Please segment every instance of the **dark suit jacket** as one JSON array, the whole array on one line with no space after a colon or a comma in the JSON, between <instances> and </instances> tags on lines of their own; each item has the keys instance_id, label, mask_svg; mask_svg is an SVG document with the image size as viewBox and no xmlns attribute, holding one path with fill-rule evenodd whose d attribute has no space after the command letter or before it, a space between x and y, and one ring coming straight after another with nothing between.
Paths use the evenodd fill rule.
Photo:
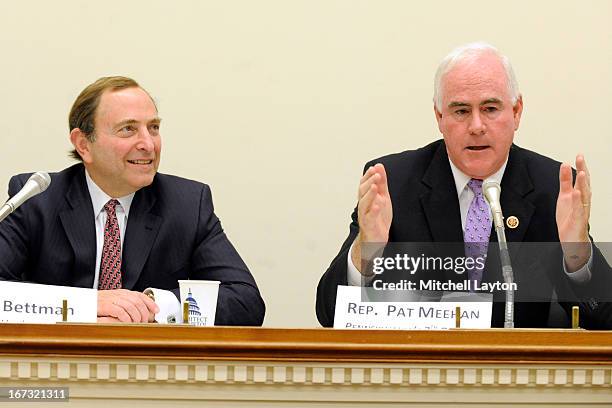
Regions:
<instances>
[{"instance_id":1,"label":"dark suit jacket","mask_svg":"<svg viewBox=\"0 0 612 408\"><path fill-rule=\"evenodd\" d=\"M220 284L215 324L220 325L261 325L265 314L265 306L252 275L224 233L219 220L214 213L210 187L201 183L158 173L151 185L137 191L130 209L123 247L122 262L122 283L124 288L141 292L148 287L171 290L178 294L178 279L220 280ZM84 165L77 164L51 176L52 182L46 191L25 203L0 224L0 280L25 281L44 284L93 288L96 250L96 241L93 209L85 178ZM23 186L29 175L14 176L9 182L9 196L13 195Z\"/></svg>"},{"instance_id":2,"label":"dark suit jacket","mask_svg":"<svg viewBox=\"0 0 612 408\"><path fill-rule=\"evenodd\" d=\"M389 235L389 242L463 242L463 234L458 197L444 141L440 140L414 151L408 151L383 157L367 163L365 169L377 163L383 163L387 173L389 190L393 207L393 218ZM559 169L560 163L514 145L510 150L508 162L501 184L501 202L505 217L514 215L521 221L516 229L505 229L508 242L530 242L559 243L555 217L556 205L559 188ZM558 245L545 245L543 251L548 251L546 258L537 254L528 276L515 273L515 280L530 303L515 303L515 327L546 327L550 308L550 300L554 288L564 301L572 300L581 307L584 327L607 327L612 323L607 313L596 311L598 305L593 294L596 287L612 289L610 268L594 245L592 281L582 289L565 277L562 261L562 253ZM333 326L337 285L347 285L347 258L350 247L358 233L357 208L353 213L349 233L338 254L320 280L317 291L316 311L319 322L324 326ZM488 256L483 281L503 281L499 267L499 256ZM502 328L504 319L503 291L494 298L492 326ZM496 233L491 231L491 241L497 242ZM569 307L572 302L563 302L564 306ZM515 257L512 262L523 261ZM530 290L539 292L529 295Z\"/></svg>"}]
</instances>

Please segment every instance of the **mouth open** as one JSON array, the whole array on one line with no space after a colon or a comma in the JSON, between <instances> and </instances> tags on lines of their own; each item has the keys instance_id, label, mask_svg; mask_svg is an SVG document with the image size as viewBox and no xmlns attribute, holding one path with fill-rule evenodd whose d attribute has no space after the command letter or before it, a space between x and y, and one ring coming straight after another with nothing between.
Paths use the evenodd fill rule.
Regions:
<instances>
[{"instance_id":1,"label":"mouth open","mask_svg":"<svg viewBox=\"0 0 612 408\"><path fill-rule=\"evenodd\" d=\"M481 151L489 148L489 146L485 146L487 145L483 146L468 146L467 149L473 151Z\"/></svg>"},{"instance_id":2,"label":"mouth open","mask_svg":"<svg viewBox=\"0 0 612 408\"><path fill-rule=\"evenodd\" d=\"M127 160L129 163L139 165L149 165L154 161L151 159L147 160Z\"/></svg>"}]
</instances>

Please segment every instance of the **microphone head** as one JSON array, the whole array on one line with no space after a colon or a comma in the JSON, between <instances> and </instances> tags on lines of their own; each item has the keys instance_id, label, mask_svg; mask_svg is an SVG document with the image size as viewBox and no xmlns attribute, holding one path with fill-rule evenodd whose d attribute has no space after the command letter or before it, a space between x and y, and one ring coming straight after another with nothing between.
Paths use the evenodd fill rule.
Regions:
<instances>
[{"instance_id":1,"label":"microphone head","mask_svg":"<svg viewBox=\"0 0 612 408\"><path fill-rule=\"evenodd\" d=\"M28 181L32 181L36 183L39 187L39 192L42 192L46 190L49 186L51 182L51 178L47 172L37 172L33 174L32 174L28 180Z\"/></svg>"},{"instance_id":2,"label":"microphone head","mask_svg":"<svg viewBox=\"0 0 612 408\"><path fill-rule=\"evenodd\" d=\"M490 206L493 207L500 204L501 187L499 183L494 181L486 181L483 185L482 189L486 199Z\"/></svg>"}]
</instances>

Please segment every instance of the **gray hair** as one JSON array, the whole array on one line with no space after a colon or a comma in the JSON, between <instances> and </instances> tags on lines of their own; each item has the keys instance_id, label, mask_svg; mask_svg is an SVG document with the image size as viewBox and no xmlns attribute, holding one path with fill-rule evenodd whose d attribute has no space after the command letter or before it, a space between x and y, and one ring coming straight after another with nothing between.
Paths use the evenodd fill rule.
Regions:
<instances>
[{"instance_id":1,"label":"gray hair","mask_svg":"<svg viewBox=\"0 0 612 408\"><path fill-rule=\"evenodd\" d=\"M442 103L442 79L457 63L489 53L498 56L504 68L506 75L508 90L513 105L515 105L520 95L518 84L511 64L508 58L502 54L493 46L485 42L475 42L460 46L451 51L440 63L436 72L434 82L434 95L433 100L436 107L440 112Z\"/></svg>"}]
</instances>

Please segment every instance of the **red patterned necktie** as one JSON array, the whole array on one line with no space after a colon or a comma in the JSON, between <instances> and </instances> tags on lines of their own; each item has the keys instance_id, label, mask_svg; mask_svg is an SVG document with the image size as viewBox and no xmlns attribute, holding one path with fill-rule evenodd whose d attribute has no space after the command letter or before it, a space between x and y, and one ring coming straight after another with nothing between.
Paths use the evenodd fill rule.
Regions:
<instances>
[{"instance_id":1,"label":"red patterned necktie","mask_svg":"<svg viewBox=\"0 0 612 408\"><path fill-rule=\"evenodd\" d=\"M104 232L104 240L100 268L98 289L103 290L116 289L121 288L121 247L120 232L116 214L116 207L119 202L115 199L111 199L105 204L104 209L107 215Z\"/></svg>"}]
</instances>

